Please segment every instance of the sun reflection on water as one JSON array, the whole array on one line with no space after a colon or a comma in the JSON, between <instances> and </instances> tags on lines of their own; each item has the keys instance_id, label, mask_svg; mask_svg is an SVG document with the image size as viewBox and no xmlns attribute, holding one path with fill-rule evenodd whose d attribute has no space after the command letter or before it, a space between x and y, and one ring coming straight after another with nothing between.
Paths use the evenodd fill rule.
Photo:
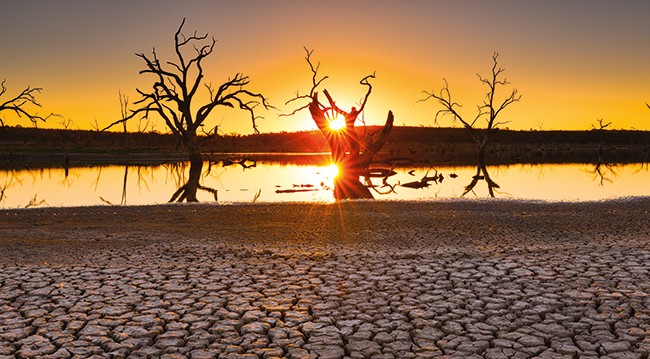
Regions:
<instances>
[{"instance_id":1,"label":"sun reflection on water","mask_svg":"<svg viewBox=\"0 0 650 359\"><path fill-rule=\"evenodd\" d=\"M331 179L332 179L336 178L339 174L340 169L339 168L336 164L332 163L331 164L325 167L323 167L322 173L326 178Z\"/></svg>"}]
</instances>

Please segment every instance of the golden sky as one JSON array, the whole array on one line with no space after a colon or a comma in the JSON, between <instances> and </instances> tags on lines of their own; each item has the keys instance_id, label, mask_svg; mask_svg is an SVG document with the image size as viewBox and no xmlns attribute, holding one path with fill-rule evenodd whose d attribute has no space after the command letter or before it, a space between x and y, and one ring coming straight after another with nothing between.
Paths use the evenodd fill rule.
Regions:
<instances>
[{"instance_id":1,"label":"golden sky","mask_svg":"<svg viewBox=\"0 0 650 359\"><path fill-rule=\"evenodd\" d=\"M118 91L127 94L132 102L138 99L136 88L149 89L152 77L137 74L144 67L136 52L150 53L155 46L162 60L172 60L173 34L186 16L185 33L208 33L218 41L214 52L205 62L206 81L218 85L239 71L251 77L251 90L263 93L278 110L260 111L259 129L263 132L295 131L315 128L306 111L290 118L277 116L294 108L283 104L298 91L304 92L310 89L311 75L304 59L303 45L314 50L314 59L321 62L321 74L331 77L323 84L344 108L354 105L366 91L357 81L376 70L372 93L366 108L365 119L368 124L384 123L388 110L394 111L396 125L431 126L438 107L432 102L416 103L424 91L440 90L446 77L455 100L463 105L462 113L472 117L486 90L475 74L488 75L495 50L508 79L523 97L502 114L511 129L588 129L600 118L613 123L613 128L650 130L650 111L644 103L650 102L650 3L646 0L612 1L516 0L290 1L233 0L229 1L114 0L110 1L62 0L25 0L2 3L0 14L0 78L5 78L9 96L29 85L45 88L39 98L42 113L55 112L72 121L72 128L90 129L96 122L101 128L120 117ZM223 132L249 134L253 131L245 113L220 108L212 114L209 126L220 124ZM39 127L61 128L60 119L52 119ZM7 124L20 124L18 120L3 113ZM158 119L155 130L165 131L163 122ZM448 121L441 121L442 126L453 125Z\"/></svg>"}]
</instances>

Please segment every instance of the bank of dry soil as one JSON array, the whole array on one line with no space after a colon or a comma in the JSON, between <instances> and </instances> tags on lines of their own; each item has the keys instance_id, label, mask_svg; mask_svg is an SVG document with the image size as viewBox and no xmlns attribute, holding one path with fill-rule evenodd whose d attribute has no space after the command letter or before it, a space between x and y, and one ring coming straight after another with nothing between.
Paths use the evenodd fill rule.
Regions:
<instances>
[{"instance_id":1,"label":"bank of dry soil","mask_svg":"<svg viewBox=\"0 0 650 359\"><path fill-rule=\"evenodd\" d=\"M271 357L322 358L397 358L442 356L499 358L518 357L647 357L650 350L650 198L584 203L538 203L507 201L457 201L425 203L351 202L336 204L183 205L123 207L56 208L0 211L0 357L122 357L267 358Z\"/></svg>"}]
</instances>

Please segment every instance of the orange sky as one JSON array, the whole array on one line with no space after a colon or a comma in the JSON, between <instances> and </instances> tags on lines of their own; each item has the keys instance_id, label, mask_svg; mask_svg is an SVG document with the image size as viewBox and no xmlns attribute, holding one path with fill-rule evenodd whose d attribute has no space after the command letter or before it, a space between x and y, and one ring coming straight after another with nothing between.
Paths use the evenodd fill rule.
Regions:
<instances>
[{"instance_id":1,"label":"orange sky","mask_svg":"<svg viewBox=\"0 0 650 359\"><path fill-rule=\"evenodd\" d=\"M352 106L366 91L357 81L376 70L377 76L364 118L371 124L383 123L389 110L394 111L397 125L432 126L437 108L433 102L416 104L423 90L440 90L445 77L456 100L464 105L462 112L472 116L485 91L475 75L489 73L492 53L498 51L507 77L524 97L502 114L512 129L588 129L601 117L617 128L650 130L650 112L644 102L650 102L650 1L549 1L466 0L448 1L416 0L394 1L256 1L252 0L179 2L170 0L58 1L25 1L3 3L0 15L0 77L5 78L9 96L32 84L46 89L38 98L43 106L42 112L56 112L73 121L72 127L88 129L95 121L102 127L119 117L118 90L127 94L132 102L138 98L135 87L147 89L151 78L137 73L144 66L134 52L150 52L155 45L162 59L170 59L174 33L183 17L187 17L186 32L208 33L218 39L214 52L205 64L206 81L218 84L239 71L251 76L251 90L263 92L280 111L260 111L259 127L262 132L294 131L315 128L306 111L291 118L278 117L279 112L291 112L284 104L298 90L305 92L310 88L310 72L304 60L303 46L315 49L314 58L322 63L321 72L331 77L324 84L343 107ZM213 114L209 125L220 124L224 133L252 133L246 113L220 109ZM61 127L56 118L39 127ZM2 114L8 124L20 124L14 117ZM155 130L164 131L164 124L158 119Z\"/></svg>"}]
</instances>

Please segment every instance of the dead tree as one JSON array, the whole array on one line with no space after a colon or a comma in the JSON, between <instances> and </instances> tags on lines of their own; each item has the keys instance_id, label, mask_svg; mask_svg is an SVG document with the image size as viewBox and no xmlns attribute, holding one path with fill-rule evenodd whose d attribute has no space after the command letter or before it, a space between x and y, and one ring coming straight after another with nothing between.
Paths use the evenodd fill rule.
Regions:
<instances>
[{"instance_id":1,"label":"dead tree","mask_svg":"<svg viewBox=\"0 0 650 359\"><path fill-rule=\"evenodd\" d=\"M606 140L605 139L605 132L608 127L612 125L612 122L605 123L604 119L596 119L596 124L592 125L592 131L595 131L597 133L598 141L598 148L597 152L598 158L598 164L604 163L604 149Z\"/></svg>"},{"instance_id":2,"label":"dead tree","mask_svg":"<svg viewBox=\"0 0 650 359\"><path fill-rule=\"evenodd\" d=\"M312 118L328 143L333 161L339 169L339 175L335 181L334 196L338 199L365 198L372 198L370 190L360 182L360 176L365 173L373 159L385 143L392 129L394 120L393 113L389 110L386 122L380 131L364 141L360 140L355 124L359 116L364 110L368 99L372 91L371 79L375 78L375 74L369 75L360 80L360 84L367 87L367 91L361 102L359 108L353 107L348 111L339 107L327 89L323 89L323 93L327 99L327 103L320 102L317 89L327 77L318 78L319 63L314 65L311 60L312 51L305 48L306 54L305 58L310 68L312 75L312 86L308 95L298 95L285 104L301 99L309 99L308 103L303 106L284 116L290 116L304 109L309 109ZM338 116L343 117L344 125L340 128L333 128L330 123Z\"/></svg>"},{"instance_id":3,"label":"dead tree","mask_svg":"<svg viewBox=\"0 0 650 359\"><path fill-rule=\"evenodd\" d=\"M442 107L436 114L434 121L437 125L441 117L448 116L452 116L452 122L456 121L460 121L472 138L477 147L479 164L485 164L485 155L486 149L493 135L499 130L499 126L503 125L508 122L499 121L498 117L504 109L513 103L520 101L521 97L518 93L517 89L513 89L508 97L499 103L496 98L496 90L501 86L505 86L510 85L506 78L501 78L505 69L498 66L498 53L494 53L493 57L493 64L490 77L485 78L478 74L477 75L480 81L489 87L483 104L477 106L477 113L475 117L470 120L463 117L458 111L460 104L451 99L451 95L447 81L444 80L445 84L439 92L430 92L424 91L425 97L417 102L423 102L431 99L436 100L438 104ZM479 125L484 120L485 124L485 128L480 128Z\"/></svg>"},{"instance_id":4,"label":"dead tree","mask_svg":"<svg viewBox=\"0 0 650 359\"><path fill-rule=\"evenodd\" d=\"M197 201L196 193L198 189L205 189L198 183L203 162L197 130L201 128L215 109L220 106L240 109L249 112L254 131L258 133L256 121L259 117L255 115L254 110L260 104L266 109L270 108L266 98L261 94L252 92L246 89L250 82L250 77L237 73L216 88L209 83L204 85L203 60L212 54L216 41L213 37L210 41L207 34L199 36L196 32L190 36L185 36L182 31L186 19L184 19L175 34L174 48L176 57L175 61L161 62L154 47L151 55L135 54L144 61L146 66L139 74L153 74L154 78L151 91L136 90L143 97L133 104L142 106L131 111L128 116L113 123L104 129L108 129L115 125L125 122L139 115L146 120L151 113L160 116L171 131L187 149L191 165L189 182L171 197L178 200ZM194 101L200 87L206 87L208 95L208 102L198 107Z\"/></svg>"},{"instance_id":5,"label":"dead tree","mask_svg":"<svg viewBox=\"0 0 650 359\"><path fill-rule=\"evenodd\" d=\"M30 105L41 107L40 103L36 99L36 94L40 94L42 92L42 88L28 86L27 88L23 90L20 94L1 103L0 104L0 114L5 111L12 112L19 117L25 117L33 123L36 128L39 121L43 122L53 116L60 116L52 113L44 117L25 108ZM5 95L7 90L5 86L6 79L1 82L0 98ZM0 116L0 127L4 127L6 125L4 119Z\"/></svg>"},{"instance_id":6,"label":"dead tree","mask_svg":"<svg viewBox=\"0 0 650 359\"><path fill-rule=\"evenodd\" d=\"M120 111L121 119L126 119L128 116L128 108L129 100L127 96L120 91L118 91L118 97L120 104ZM124 138L124 147L128 149L128 138L127 125L127 121L122 122L122 123Z\"/></svg>"},{"instance_id":7,"label":"dead tree","mask_svg":"<svg viewBox=\"0 0 650 359\"><path fill-rule=\"evenodd\" d=\"M612 179L606 176L611 175L617 176L611 164L607 163L605 160L604 149L606 142L606 135L605 131L612 125L612 122L605 122L604 119L597 119L596 124L592 124L592 130L597 133L598 146L597 153L597 161L593 171L594 179L600 178L599 185L603 186L605 181L612 183Z\"/></svg>"}]
</instances>

